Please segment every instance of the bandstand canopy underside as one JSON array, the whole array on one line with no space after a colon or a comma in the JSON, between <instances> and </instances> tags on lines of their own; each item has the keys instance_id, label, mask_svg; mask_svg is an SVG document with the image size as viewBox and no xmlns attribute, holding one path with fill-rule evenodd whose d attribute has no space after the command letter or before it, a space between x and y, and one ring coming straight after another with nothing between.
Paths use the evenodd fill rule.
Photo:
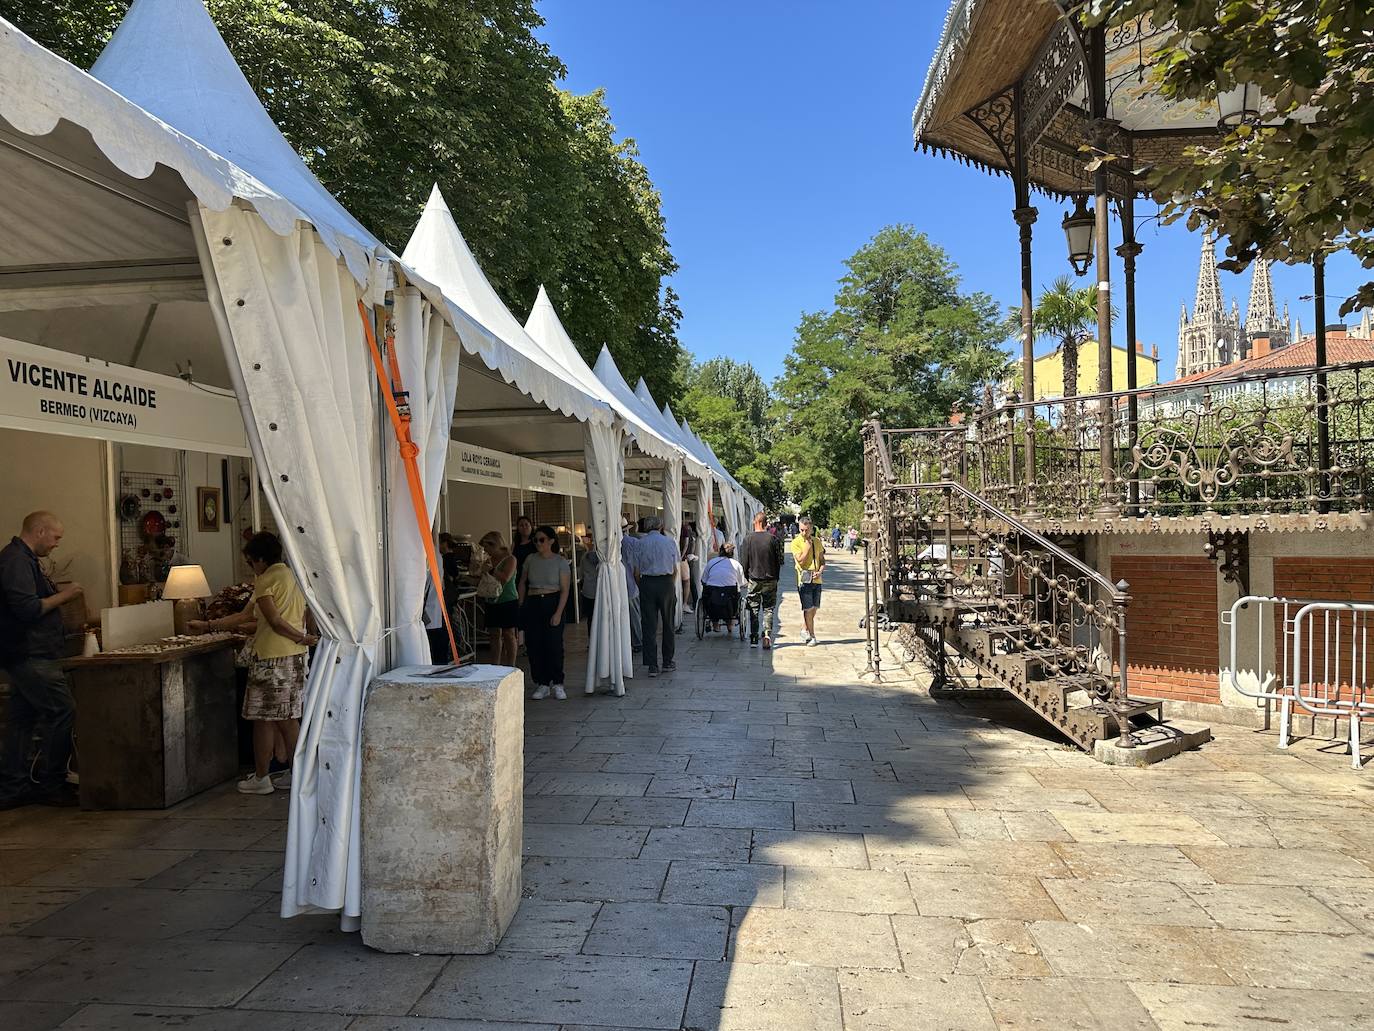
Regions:
<instances>
[{"instance_id":1,"label":"bandstand canopy underside","mask_svg":"<svg viewBox=\"0 0 1374 1031\"><path fill-rule=\"evenodd\" d=\"M1024 148L1028 185L1055 196L1091 192L1093 175L1085 169L1089 156L1080 149L1090 136L1085 54L1073 26L1055 0L953 0L913 118L915 147L953 155L996 174L1015 174L1018 144ZM1106 76L1109 118L1119 125L1109 143L1110 152L1127 157L1130 169L1179 162L1187 145L1217 136L1215 108L1211 104L1173 101L1161 96L1152 82L1151 67L1168 32L1142 20L1106 32ZM1132 187L1126 174L1111 174L1110 191L1119 197Z\"/></svg>"}]
</instances>

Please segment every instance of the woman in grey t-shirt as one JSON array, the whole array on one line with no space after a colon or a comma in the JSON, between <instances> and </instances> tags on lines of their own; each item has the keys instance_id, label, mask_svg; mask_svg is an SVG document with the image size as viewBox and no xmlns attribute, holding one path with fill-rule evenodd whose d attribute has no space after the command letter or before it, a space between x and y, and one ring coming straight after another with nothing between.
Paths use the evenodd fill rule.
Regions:
<instances>
[{"instance_id":1,"label":"woman in grey t-shirt","mask_svg":"<svg viewBox=\"0 0 1374 1031\"><path fill-rule=\"evenodd\" d=\"M559 545L553 527L545 525L535 529L533 536L536 551L525 559L521 567L519 591L522 623L530 665L530 676L536 686L531 699L540 700L552 695L559 700L565 700L563 622L571 581L570 562L557 553Z\"/></svg>"}]
</instances>

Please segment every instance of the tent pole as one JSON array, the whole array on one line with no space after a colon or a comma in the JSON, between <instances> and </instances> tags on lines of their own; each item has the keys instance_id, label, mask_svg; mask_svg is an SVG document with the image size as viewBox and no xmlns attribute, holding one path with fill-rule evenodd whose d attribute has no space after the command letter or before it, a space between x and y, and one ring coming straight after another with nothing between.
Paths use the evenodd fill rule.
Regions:
<instances>
[{"instance_id":1,"label":"tent pole","mask_svg":"<svg viewBox=\"0 0 1374 1031\"><path fill-rule=\"evenodd\" d=\"M388 630L393 627L393 604L391 584L390 525L389 512L389 473L387 441L388 419L386 399L382 392L386 387L379 380L376 387L377 407L377 457L379 469L379 488L380 510L378 523L381 566L382 613L383 635L380 673L388 671L393 667L393 651L392 637ZM373 306L375 336L385 358L388 345L386 333L386 309Z\"/></svg>"}]
</instances>

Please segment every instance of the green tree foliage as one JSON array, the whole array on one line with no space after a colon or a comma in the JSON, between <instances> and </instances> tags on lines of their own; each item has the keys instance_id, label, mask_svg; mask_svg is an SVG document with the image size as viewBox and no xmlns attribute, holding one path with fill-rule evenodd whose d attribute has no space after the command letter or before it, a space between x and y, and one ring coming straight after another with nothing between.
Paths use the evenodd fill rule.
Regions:
<instances>
[{"instance_id":1,"label":"green tree foliage","mask_svg":"<svg viewBox=\"0 0 1374 1031\"><path fill-rule=\"evenodd\" d=\"M962 294L956 268L945 252L909 225L894 225L883 230L847 260L831 310L803 314L782 376L776 385L778 432L774 453L787 472L785 485L791 497L823 523L833 507L862 493L861 422L875 413L885 425L910 427L944 425L956 407L971 408L981 389L1005 376L1009 359L1001 345L1012 329L1000 306L985 294Z\"/></svg>"},{"instance_id":2,"label":"green tree foliage","mask_svg":"<svg viewBox=\"0 0 1374 1031\"><path fill-rule=\"evenodd\" d=\"M571 333L592 361L604 342L631 383L642 375L658 397L676 399L678 300L662 281L675 271L657 193L631 139L618 141L602 94L572 95L555 87L566 69L533 32L542 22L533 0L208 0L208 9L235 58L275 122L325 186L364 224L398 252L409 236L432 184L438 182L487 276L512 311L523 316L543 282ZM46 46L84 68L92 65L127 9L127 0L11 0L4 14Z\"/></svg>"},{"instance_id":3,"label":"green tree foliage","mask_svg":"<svg viewBox=\"0 0 1374 1031\"><path fill-rule=\"evenodd\" d=\"M769 509L777 510L784 501L782 472L772 454L773 426L773 395L768 385L751 365L721 357L691 366L685 376L686 388L679 405L679 412L711 447L737 480Z\"/></svg>"},{"instance_id":4,"label":"green tree foliage","mask_svg":"<svg viewBox=\"0 0 1374 1031\"><path fill-rule=\"evenodd\" d=\"M1190 229L1209 222L1228 238L1226 267L1237 272L1258 255L1287 262L1304 262L1326 250L1348 248L1368 269L1374 267L1374 54L1371 50L1374 10L1369 3L1346 0L1090 0L1083 9L1084 20L1119 25L1145 15L1155 24L1177 26L1164 43L1154 70L1161 94L1171 99L1214 101L1218 91L1242 83L1258 84L1264 96L1261 127L1241 126L1216 139L1203 139L1189 148L1179 168L1150 168L1147 180L1164 209L1166 223L1186 216ZM1341 305L1341 315L1374 302L1374 282L1365 283Z\"/></svg>"}]
</instances>

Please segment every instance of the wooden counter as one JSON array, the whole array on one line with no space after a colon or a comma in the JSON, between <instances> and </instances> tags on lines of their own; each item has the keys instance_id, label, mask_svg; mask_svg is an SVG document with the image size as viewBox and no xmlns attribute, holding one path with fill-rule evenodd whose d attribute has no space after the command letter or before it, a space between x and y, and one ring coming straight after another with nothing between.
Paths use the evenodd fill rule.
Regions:
<instances>
[{"instance_id":1,"label":"wooden counter","mask_svg":"<svg viewBox=\"0 0 1374 1031\"><path fill-rule=\"evenodd\" d=\"M235 776L238 771L233 639L220 638L150 653L109 653L65 660L76 703L76 745L79 757L81 806L85 809L127 809L164 808Z\"/></svg>"}]
</instances>

